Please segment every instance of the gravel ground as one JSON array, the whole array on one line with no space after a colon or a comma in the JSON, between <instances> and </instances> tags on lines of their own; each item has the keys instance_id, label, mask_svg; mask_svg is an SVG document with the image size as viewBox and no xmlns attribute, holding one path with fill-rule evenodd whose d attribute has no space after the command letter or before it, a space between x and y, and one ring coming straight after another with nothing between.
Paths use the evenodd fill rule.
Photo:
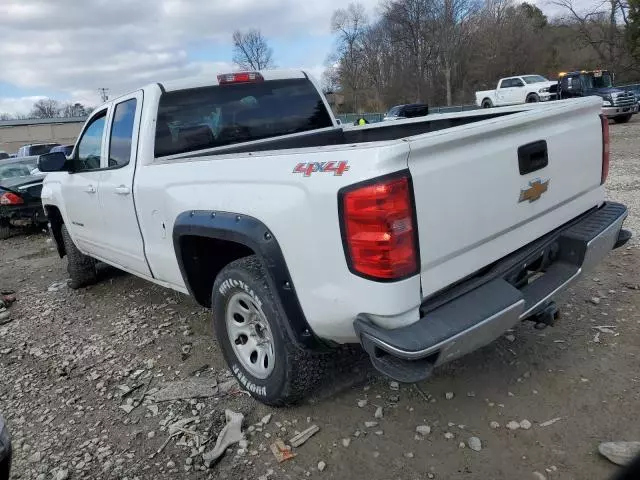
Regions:
<instances>
[{"instance_id":1,"label":"gravel ground","mask_svg":"<svg viewBox=\"0 0 640 480\"><path fill-rule=\"evenodd\" d=\"M13 478L48 480L74 478L167 479L235 478L258 479L342 478L555 479L608 479L618 468L597 454L598 443L613 440L640 440L640 375L638 371L638 346L640 342L640 256L636 244L612 253L598 269L567 293L561 304L563 315L556 327L538 331L525 323L491 345L437 371L433 378L416 386L394 385L377 375L360 355L345 356L343 370L324 383L322 389L305 404L290 409L270 409L245 396L231 379L210 331L209 314L185 297L108 268L103 270L100 284L77 292L65 288L65 263L57 257L46 235L31 235L0 242L0 287L14 289L18 300L11 308L12 322L0 326L0 410L7 417L15 443ZM639 176L640 119L636 118L628 125L611 125L613 139L610 196L632 207L628 225L638 233L640 205ZM243 413L247 444L233 446L211 469L204 466L202 454L210 450L225 422L225 409ZM293 451L297 457L279 464L269 447L278 438L285 440L314 424L320 431ZM202 397L162 401L162 388L177 380L180 393L196 387Z\"/></svg>"}]
</instances>

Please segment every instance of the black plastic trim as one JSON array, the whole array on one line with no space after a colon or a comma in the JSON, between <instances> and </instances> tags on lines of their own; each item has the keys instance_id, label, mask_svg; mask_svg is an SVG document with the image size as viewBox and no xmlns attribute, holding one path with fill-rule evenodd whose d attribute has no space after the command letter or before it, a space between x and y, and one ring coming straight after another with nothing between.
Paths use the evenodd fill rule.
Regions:
<instances>
[{"instance_id":1,"label":"black plastic trim","mask_svg":"<svg viewBox=\"0 0 640 480\"><path fill-rule=\"evenodd\" d=\"M182 276L191 295L196 296L189 282L182 255L180 238L185 235L198 236L231 241L244 245L254 251L261 260L268 273L268 280L273 291L277 296L287 316L287 331L300 348L322 349L326 346L316 337L307 321L301 306L281 249L276 239L266 225L256 218L231 212L197 211L182 212L177 218L173 230L173 242Z\"/></svg>"},{"instance_id":2,"label":"black plastic trim","mask_svg":"<svg viewBox=\"0 0 640 480\"><path fill-rule=\"evenodd\" d=\"M393 173L370 179L343 187L338 192L338 213L342 245L346 263L350 272L359 277L374 281L381 283L390 283L404 280L419 274L421 265L420 256L418 225L416 213L416 205L413 184L411 175L409 169L405 169ZM410 201L412 207L413 237L414 245L416 252L416 270L403 276L390 279L376 277L365 274L355 269L349 252L349 248L346 236L346 230L344 210L344 197L346 193L360 188L390 180L398 178L406 178L408 182Z\"/></svg>"},{"instance_id":3,"label":"black plastic trim","mask_svg":"<svg viewBox=\"0 0 640 480\"><path fill-rule=\"evenodd\" d=\"M525 175L542 169L548 166L548 153L547 142L544 140L540 140L518 147L518 162L520 175Z\"/></svg>"}]
</instances>

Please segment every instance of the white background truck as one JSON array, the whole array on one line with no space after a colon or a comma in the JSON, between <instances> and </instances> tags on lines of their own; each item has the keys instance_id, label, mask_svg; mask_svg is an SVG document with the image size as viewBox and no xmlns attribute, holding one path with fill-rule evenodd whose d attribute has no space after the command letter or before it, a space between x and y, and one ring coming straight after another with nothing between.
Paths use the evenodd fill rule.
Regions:
<instances>
[{"instance_id":1,"label":"white background truck","mask_svg":"<svg viewBox=\"0 0 640 480\"><path fill-rule=\"evenodd\" d=\"M201 305L213 308L213 328L226 361L241 384L262 402L279 406L297 401L314 386L333 351L341 344L361 344L378 370L399 381L412 382L427 378L434 367L485 345L522 320L553 323L555 296L631 234L621 228L627 213L625 206L604 201L604 184L608 169L608 125L599 118L601 99L588 98L533 107L525 106L433 116L357 127L339 126L316 84L303 72L230 73L200 84L181 81L150 85L100 106L87 121L69 159L55 152L39 157L40 170L48 172L41 195L59 253L67 256L71 287L78 288L96 281L96 261L101 261L168 288L190 294Z\"/></svg>"},{"instance_id":2,"label":"white background truck","mask_svg":"<svg viewBox=\"0 0 640 480\"><path fill-rule=\"evenodd\" d=\"M499 80L495 90L478 91L475 93L476 103L479 107L486 108L544 101L550 100L551 96L549 92L550 87L556 85L556 82L547 80L545 77L538 75L523 75L521 76L507 77Z\"/></svg>"}]
</instances>

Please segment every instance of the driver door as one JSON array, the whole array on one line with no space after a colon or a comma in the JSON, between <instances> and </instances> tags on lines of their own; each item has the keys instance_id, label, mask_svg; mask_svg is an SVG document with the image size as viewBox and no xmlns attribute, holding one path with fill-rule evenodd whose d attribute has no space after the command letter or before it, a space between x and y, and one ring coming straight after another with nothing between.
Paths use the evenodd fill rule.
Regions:
<instances>
[{"instance_id":1,"label":"driver door","mask_svg":"<svg viewBox=\"0 0 640 480\"><path fill-rule=\"evenodd\" d=\"M62 183L61 188L66 213L65 224L75 244L83 253L90 255L99 253L99 233L101 229L102 218L99 205L98 190L101 173L100 167L105 161L103 157L105 138L106 124L108 109L106 108L95 113L85 127L77 144L72 158L69 162L71 167L69 173Z\"/></svg>"}]
</instances>

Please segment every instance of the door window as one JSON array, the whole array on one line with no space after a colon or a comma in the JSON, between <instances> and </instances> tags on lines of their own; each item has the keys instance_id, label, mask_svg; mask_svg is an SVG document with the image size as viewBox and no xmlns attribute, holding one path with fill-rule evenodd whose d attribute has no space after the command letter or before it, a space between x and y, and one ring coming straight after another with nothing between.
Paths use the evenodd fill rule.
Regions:
<instances>
[{"instance_id":1,"label":"door window","mask_svg":"<svg viewBox=\"0 0 640 480\"><path fill-rule=\"evenodd\" d=\"M75 172L88 170L99 169L100 167L101 150L102 142L105 127L106 113L106 109L91 120L91 122L85 130L79 142L73 170Z\"/></svg>"},{"instance_id":2,"label":"door window","mask_svg":"<svg viewBox=\"0 0 640 480\"><path fill-rule=\"evenodd\" d=\"M510 79L506 79L501 82L500 88L511 88L509 87L513 86L512 84L512 80Z\"/></svg>"},{"instance_id":3,"label":"door window","mask_svg":"<svg viewBox=\"0 0 640 480\"><path fill-rule=\"evenodd\" d=\"M522 80L516 78L511 80L512 84L510 85L513 87L520 87L524 86L524 83L522 81Z\"/></svg>"},{"instance_id":4,"label":"door window","mask_svg":"<svg viewBox=\"0 0 640 480\"><path fill-rule=\"evenodd\" d=\"M108 167L121 167L127 165L130 160L132 145L133 130L135 119L137 100L133 98L120 103L115 106L110 138L109 143L109 154Z\"/></svg>"}]
</instances>

